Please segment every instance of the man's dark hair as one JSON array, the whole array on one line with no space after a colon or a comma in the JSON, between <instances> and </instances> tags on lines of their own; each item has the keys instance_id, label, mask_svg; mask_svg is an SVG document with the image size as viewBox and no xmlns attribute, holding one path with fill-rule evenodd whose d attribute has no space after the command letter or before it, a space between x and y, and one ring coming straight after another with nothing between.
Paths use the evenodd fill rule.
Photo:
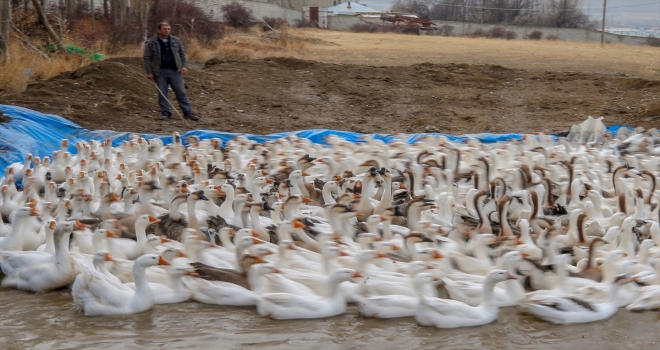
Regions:
<instances>
[{"instance_id":1,"label":"man's dark hair","mask_svg":"<svg viewBox=\"0 0 660 350\"><path fill-rule=\"evenodd\" d=\"M167 22L160 22L159 24L158 22L157 29L161 29L162 26L169 26L171 25Z\"/></svg>"}]
</instances>

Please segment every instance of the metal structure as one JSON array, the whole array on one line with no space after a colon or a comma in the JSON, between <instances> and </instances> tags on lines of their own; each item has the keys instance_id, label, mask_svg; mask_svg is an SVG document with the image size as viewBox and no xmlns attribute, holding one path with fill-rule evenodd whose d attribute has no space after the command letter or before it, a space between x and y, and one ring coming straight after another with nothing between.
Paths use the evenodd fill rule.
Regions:
<instances>
[{"instance_id":1,"label":"metal structure","mask_svg":"<svg viewBox=\"0 0 660 350\"><path fill-rule=\"evenodd\" d=\"M410 15L396 14L381 14L380 19L384 22L389 22L397 26L409 28L414 28L416 27L420 30L424 30L429 31L437 29L437 25L429 19L420 18L415 16Z\"/></svg>"}]
</instances>

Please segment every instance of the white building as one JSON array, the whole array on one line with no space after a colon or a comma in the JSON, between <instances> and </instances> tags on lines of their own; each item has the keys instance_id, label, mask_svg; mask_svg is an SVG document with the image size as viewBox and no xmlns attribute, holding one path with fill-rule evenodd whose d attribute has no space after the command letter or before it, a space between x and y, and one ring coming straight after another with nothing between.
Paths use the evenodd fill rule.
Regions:
<instances>
[{"instance_id":1,"label":"white building","mask_svg":"<svg viewBox=\"0 0 660 350\"><path fill-rule=\"evenodd\" d=\"M376 10L365 5L352 1L348 1L331 7L328 7L327 10L328 15L355 15L359 13L371 13L382 12L377 10Z\"/></svg>"}]
</instances>

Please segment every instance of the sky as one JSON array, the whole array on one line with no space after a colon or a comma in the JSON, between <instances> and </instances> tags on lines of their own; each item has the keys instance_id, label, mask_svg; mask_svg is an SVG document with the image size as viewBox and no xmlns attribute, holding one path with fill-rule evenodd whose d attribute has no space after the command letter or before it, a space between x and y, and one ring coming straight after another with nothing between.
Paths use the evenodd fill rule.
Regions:
<instances>
[{"instance_id":1,"label":"sky","mask_svg":"<svg viewBox=\"0 0 660 350\"><path fill-rule=\"evenodd\" d=\"M646 25L653 25L658 26L660 21L660 0L607 0L608 14L607 22L611 21L613 15L615 24L620 23L640 24L648 22ZM583 0L585 12L588 12L594 20L602 18L602 10L603 0ZM359 0L359 2L377 10L384 11L389 10L393 1L391 0ZM589 5L591 5L591 10L589 13Z\"/></svg>"},{"instance_id":2,"label":"sky","mask_svg":"<svg viewBox=\"0 0 660 350\"><path fill-rule=\"evenodd\" d=\"M631 22L649 22L657 26L660 21L660 0L607 0L608 16L607 20L611 22L612 16L614 16L614 24ZM598 19L602 18L602 6L603 0L584 0L585 12L590 13L593 19ZM591 3L592 11L588 11L589 3Z\"/></svg>"}]
</instances>

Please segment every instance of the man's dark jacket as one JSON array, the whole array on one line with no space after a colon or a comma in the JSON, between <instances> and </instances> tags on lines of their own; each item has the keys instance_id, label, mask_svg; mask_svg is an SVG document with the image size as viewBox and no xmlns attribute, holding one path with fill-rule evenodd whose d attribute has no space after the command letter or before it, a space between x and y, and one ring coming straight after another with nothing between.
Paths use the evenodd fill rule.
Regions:
<instances>
[{"instance_id":1,"label":"man's dark jacket","mask_svg":"<svg viewBox=\"0 0 660 350\"><path fill-rule=\"evenodd\" d=\"M160 70L161 60L161 53L159 41L159 36L155 35L145 42L143 57L144 65L147 74L151 74L158 75ZM186 66L186 55L181 42L177 37L170 35L168 39L176 62L177 71L179 71Z\"/></svg>"}]
</instances>

